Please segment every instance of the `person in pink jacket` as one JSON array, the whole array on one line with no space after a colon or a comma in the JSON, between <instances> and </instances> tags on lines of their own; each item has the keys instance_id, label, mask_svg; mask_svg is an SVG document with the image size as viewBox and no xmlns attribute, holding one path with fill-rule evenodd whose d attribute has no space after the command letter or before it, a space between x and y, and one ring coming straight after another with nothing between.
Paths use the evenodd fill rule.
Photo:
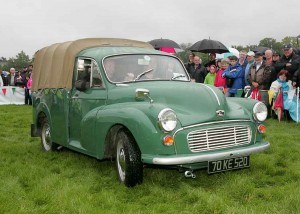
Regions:
<instances>
[{"instance_id":1,"label":"person in pink jacket","mask_svg":"<svg viewBox=\"0 0 300 214\"><path fill-rule=\"evenodd\" d=\"M225 59L224 58L221 62L221 67L217 72L214 84L214 86L219 87L227 88L226 87L226 78L224 78L221 76L224 70L226 70L228 67L228 61Z\"/></svg>"}]
</instances>

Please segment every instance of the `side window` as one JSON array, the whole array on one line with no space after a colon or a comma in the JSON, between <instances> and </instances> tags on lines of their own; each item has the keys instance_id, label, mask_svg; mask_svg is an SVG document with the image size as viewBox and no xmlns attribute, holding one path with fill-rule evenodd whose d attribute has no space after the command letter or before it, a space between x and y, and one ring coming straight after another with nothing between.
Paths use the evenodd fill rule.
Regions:
<instances>
[{"instance_id":1,"label":"side window","mask_svg":"<svg viewBox=\"0 0 300 214\"><path fill-rule=\"evenodd\" d=\"M91 67L92 73L91 71L92 79L92 87L101 87L103 86L101 77L100 72L98 65L95 61L92 61L92 69Z\"/></svg>"},{"instance_id":2,"label":"side window","mask_svg":"<svg viewBox=\"0 0 300 214\"><path fill-rule=\"evenodd\" d=\"M91 85L91 63L92 63L90 59L78 59L77 62L77 77L76 81L80 81L85 82L87 87L90 87Z\"/></svg>"}]
</instances>

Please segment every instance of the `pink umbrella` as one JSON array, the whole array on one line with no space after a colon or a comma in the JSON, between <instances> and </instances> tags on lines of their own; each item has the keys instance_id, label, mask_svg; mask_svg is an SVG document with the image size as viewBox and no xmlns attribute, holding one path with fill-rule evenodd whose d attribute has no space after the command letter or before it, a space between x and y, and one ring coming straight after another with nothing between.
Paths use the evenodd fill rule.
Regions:
<instances>
[{"instance_id":1,"label":"pink umbrella","mask_svg":"<svg viewBox=\"0 0 300 214\"><path fill-rule=\"evenodd\" d=\"M175 54L176 52L175 48L167 47L161 47L159 50L164 52L171 53Z\"/></svg>"}]
</instances>

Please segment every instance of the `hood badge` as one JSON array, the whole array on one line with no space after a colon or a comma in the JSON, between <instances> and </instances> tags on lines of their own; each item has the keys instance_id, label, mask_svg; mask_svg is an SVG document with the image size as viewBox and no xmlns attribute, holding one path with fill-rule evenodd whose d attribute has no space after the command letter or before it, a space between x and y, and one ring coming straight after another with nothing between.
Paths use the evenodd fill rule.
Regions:
<instances>
[{"instance_id":1,"label":"hood badge","mask_svg":"<svg viewBox=\"0 0 300 214\"><path fill-rule=\"evenodd\" d=\"M216 112L217 116L222 117L224 116L225 112L224 110L217 110Z\"/></svg>"}]
</instances>

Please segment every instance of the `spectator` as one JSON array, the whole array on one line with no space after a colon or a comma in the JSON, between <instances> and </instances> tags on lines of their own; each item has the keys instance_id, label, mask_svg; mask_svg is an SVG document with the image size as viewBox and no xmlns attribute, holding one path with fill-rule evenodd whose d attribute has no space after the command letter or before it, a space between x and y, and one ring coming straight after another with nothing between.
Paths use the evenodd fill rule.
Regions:
<instances>
[{"instance_id":1,"label":"spectator","mask_svg":"<svg viewBox=\"0 0 300 214\"><path fill-rule=\"evenodd\" d=\"M4 85L2 73L2 70L0 70L1 77L0 78L0 87L3 87Z\"/></svg>"},{"instance_id":2,"label":"spectator","mask_svg":"<svg viewBox=\"0 0 300 214\"><path fill-rule=\"evenodd\" d=\"M221 68L217 71L215 80L214 84L217 88L218 87L226 88L226 78L223 78L222 75L225 69L226 70L228 67L228 61L224 59L220 62Z\"/></svg>"},{"instance_id":3,"label":"spectator","mask_svg":"<svg viewBox=\"0 0 300 214\"><path fill-rule=\"evenodd\" d=\"M193 66L194 66L194 60L195 54L194 53L190 53L189 56L189 57L188 61L185 65L186 70L189 71L190 67Z\"/></svg>"},{"instance_id":4,"label":"spectator","mask_svg":"<svg viewBox=\"0 0 300 214\"><path fill-rule=\"evenodd\" d=\"M15 79L16 75L15 72L15 68L10 68L9 74L8 74L7 78L8 82L8 86L15 86Z\"/></svg>"},{"instance_id":5,"label":"spectator","mask_svg":"<svg viewBox=\"0 0 300 214\"><path fill-rule=\"evenodd\" d=\"M191 66L188 72L193 82L202 83L204 82L205 77L207 73L205 68L201 65L202 62L199 56L195 56L194 59L194 66Z\"/></svg>"},{"instance_id":6,"label":"spectator","mask_svg":"<svg viewBox=\"0 0 300 214\"><path fill-rule=\"evenodd\" d=\"M294 73L299 69L300 61L299 63L300 59L299 56L294 53L293 50L292 45L290 44L285 44L283 47L284 53L279 62L275 64L276 73L277 73L283 69L287 70L289 72L290 76L289 78L291 79L294 75Z\"/></svg>"},{"instance_id":7,"label":"spectator","mask_svg":"<svg viewBox=\"0 0 300 214\"><path fill-rule=\"evenodd\" d=\"M270 84L277 79L277 73L275 68L275 64L273 64L273 54L272 50L266 50L265 53L265 61L266 65L269 65L271 69L270 80L269 84L270 82Z\"/></svg>"},{"instance_id":8,"label":"spectator","mask_svg":"<svg viewBox=\"0 0 300 214\"><path fill-rule=\"evenodd\" d=\"M26 89L28 90L28 104L31 105L32 105L32 95L31 91L32 83L32 71L31 69L30 76L26 77L28 78L27 81ZM26 103L26 97L25 98L25 105ZM26 96L26 94L24 95Z\"/></svg>"},{"instance_id":9,"label":"spectator","mask_svg":"<svg viewBox=\"0 0 300 214\"><path fill-rule=\"evenodd\" d=\"M229 89L227 93L225 95L228 97L234 97L237 92L238 89L242 89L243 87L243 79L242 68L238 62L238 58L235 56L229 56L228 59L230 60L230 64L228 68L223 72L222 76L223 78L226 77L227 81L226 80L227 84L226 84Z\"/></svg>"},{"instance_id":10,"label":"spectator","mask_svg":"<svg viewBox=\"0 0 300 214\"><path fill-rule=\"evenodd\" d=\"M264 55L265 57L265 61L267 65L271 65L273 61L273 54L272 50L266 50Z\"/></svg>"},{"instance_id":11,"label":"spectator","mask_svg":"<svg viewBox=\"0 0 300 214\"><path fill-rule=\"evenodd\" d=\"M287 81L288 75L289 75L288 71L284 70L281 70L278 74L278 78L274 81L272 83L270 89L270 95L272 96L273 104L274 106L274 102L276 98L278 95L280 89L282 90L283 96L283 103L287 100L288 92L289 91L292 89L292 85L290 80ZM280 108L273 108L272 106L272 110L273 110L275 114L272 114L272 116L275 120L276 116L277 115L281 115L282 113Z\"/></svg>"},{"instance_id":12,"label":"spectator","mask_svg":"<svg viewBox=\"0 0 300 214\"><path fill-rule=\"evenodd\" d=\"M222 59L217 59L216 62L217 68L216 66L217 72L220 68L221 70L221 63Z\"/></svg>"},{"instance_id":13,"label":"spectator","mask_svg":"<svg viewBox=\"0 0 300 214\"><path fill-rule=\"evenodd\" d=\"M267 66L264 60L263 62L263 53L259 52L255 52L255 62L251 68L248 77L248 82L250 83L252 91L255 89L259 91L261 97L261 101L265 103L268 108L269 104L268 91L270 87L270 82L271 68L268 64Z\"/></svg>"},{"instance_id":14,"label":"spectator","mask_svg":"<svg viewBox=\"0 0 300 214\"><path fill-rule=\"evenodd\" d=\"M216 67L215 65L211 65L209 68L209 73L207 73L207 75L205 77L204 82L205 84L214 85L215 80L216 76Z\"/></svg>"},{"instance_id":15,"label":"spectator","mask_svg":"<svg viewBox=\"0 0 300 214\"><path fill-rule=\"evenodd\" d=\"M297 106L297 101L299 102L298 98L295 96L295 90L293 90L293 87L290 80L287 80L289 75L288 71L284 69L280 71L278 75L278 79L271 84L270 90L277 92L281 89L282 89L283 95L283 104L284 110L286 110L290 113L287 115L295 121L298 122L300 121L300 106ZM274 108L275 112L279 110Z\"/></svg>"},{"instance_id":16,"label":"spectator","mask_svg":"<svg viewBox=\"0 0 300 214\"><path fill-rule=\"evenodd\" d=\"M281 55L277 52L275 51L273 54L272 61L273 59L273 65L274 65L278 62L279 62Z\"/></svg>"},{"instance_id":17,"label":"spectator","mask_svg":"<svg viewBox=\"0 0 300 214\"><path fill-rule=\"evenodd\" d=\"M21 70L20 72L19 70L15 76L15 86L21 87L24 88L24 82L21 74Z\"/></svg>"},{"instance_id":18,"label":"spectator","mask_svg":"<svg viewBox=\"0 0 300 214\"><path fill-rule=\"evenodd\" d=\"M33 67L32 65L28 65L28 66L23 68L22 76L24 84L25 92L25 105L32 105L32 101L30 91L31 90L27 88L28 84L28 80L31 78L31 74ZM24 77L25 75L25 79Z\"/></svg>"},{"instance_id":19,"label":"spectator","mask_svg":"<svg viewBox=\"0 0 300 214\"><path fill-rule=\"evenodd\" d=\"M248 81L248 77L250 70L251 66L253 65L255 61L254 59L255 53L253 51L249 51L247 54L247 60L248 62L245 68L245 74L244 76L245 86L249 86L251 84Z\"/></svg>"},{"instance_id":20,"label":"spectator","mask_svg":"<svg viewBox=\"0 0 300 214\"><path fill-rule=\"evenodd\" d=\"M239 63L241 67L242 65L242 67L247 65L247 58L246 60L247 52L243 50L239 52L239 59L238 63Z\"/></svg>"},{"instance_id":21,"label":"spectator","mask_svg":"<svg viewBox=\"0 0 300 214\"><path fill-rule=\"evenodd\" d=\"M216 53L210 53L209 57L209 61L203 66L207 69L208 72L210 67L212 65L218 66L216 64Z\"/></svg>"}]
</instances>

